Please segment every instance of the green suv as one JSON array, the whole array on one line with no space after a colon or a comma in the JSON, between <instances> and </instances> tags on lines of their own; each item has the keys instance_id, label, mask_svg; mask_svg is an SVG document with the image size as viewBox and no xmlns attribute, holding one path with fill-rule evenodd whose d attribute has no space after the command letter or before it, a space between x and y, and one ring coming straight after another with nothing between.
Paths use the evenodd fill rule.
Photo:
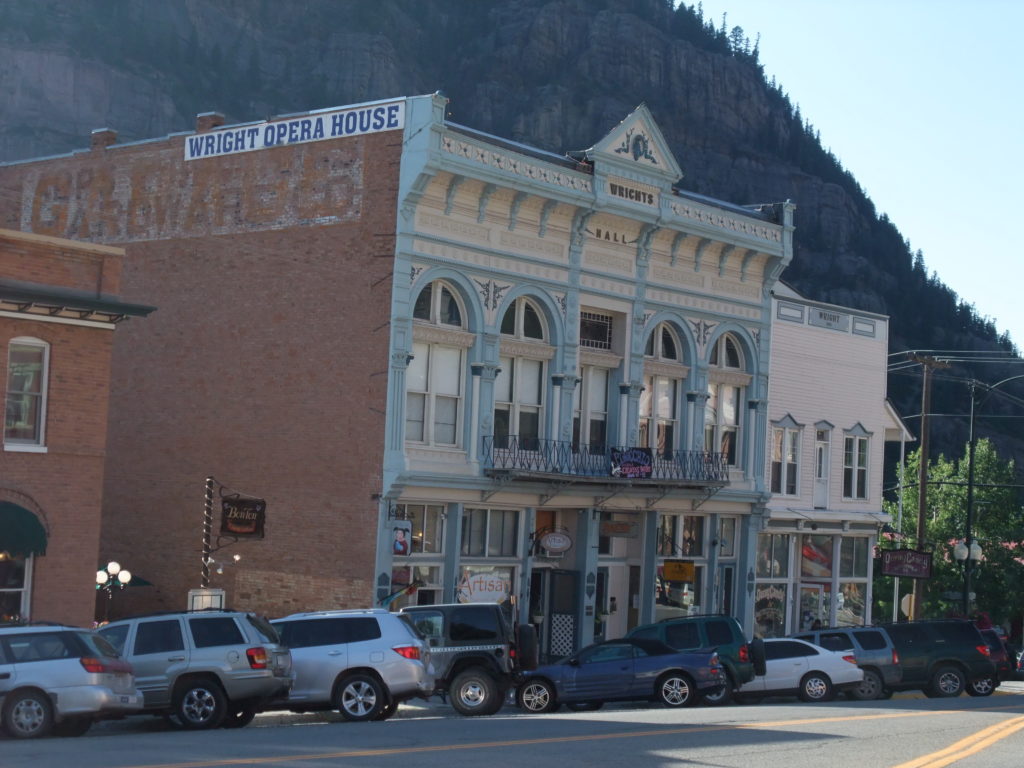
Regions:
<instances>
[{"instance_id":1,"label":"green suv","mask_svg":"<svg viewBox=\"0 0 1024 768\"><path fill-rule=\"evenodd\" d=\"M731 616L716 614L679 617L636 627L626 634L626 638L647 638L656 639L679 651L692 651L702 649L716 649L729 682L719 693L705 695L704 700L707 704L720 705L730 702L735 690L758 675L765 675L764 642L757 638L748 643L737 620Z\"/></svg>"}]
</instances>

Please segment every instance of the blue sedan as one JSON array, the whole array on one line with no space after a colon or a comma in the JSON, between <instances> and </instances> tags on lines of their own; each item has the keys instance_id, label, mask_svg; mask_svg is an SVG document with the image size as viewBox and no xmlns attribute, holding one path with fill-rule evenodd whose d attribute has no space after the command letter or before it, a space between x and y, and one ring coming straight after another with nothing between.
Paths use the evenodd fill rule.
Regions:
<instances>
[{"instance_id":1,"label":"blue sedan","mask_svg":"<svg viewBox=\"0 0 1024 768\"><path fill-rule=\"evenodd\" d=\"M516 691L519 707L529 712L540 713L555 711L562 703L577 711L598 709L606 701L648 700L672 707L694 706L704 695L720 691L727 681L717 654L712 650L680 652L654 639L629 638L602 642L588 646L569 657L529 672Z\"/></svg>"}]
</instances>

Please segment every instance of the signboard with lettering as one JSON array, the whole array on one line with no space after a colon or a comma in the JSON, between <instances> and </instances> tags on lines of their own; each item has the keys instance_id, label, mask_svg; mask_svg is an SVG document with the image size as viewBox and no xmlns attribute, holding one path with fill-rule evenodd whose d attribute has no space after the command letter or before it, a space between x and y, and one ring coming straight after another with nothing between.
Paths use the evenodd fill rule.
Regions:
<instances>
[{"instance_id":1,"label":"signboard with lettering","mask_svg":"<svg viewBox=\"0 0 1024 768\"><path fill-rule=\"evenodd\" d=\"M613 520L600 521L599 535L603 537L637 538L639 534L639 524L636 522Z\"/></svg>"},{"instance_id":2,"label":"signboard with lettering","mask_svg":"<svg viewBox=\"0 0 1024 768\"><path fill-rule=\"evenodd\" d=\"M662 575L666 581L679 582L695 582L695 566L693 561L677 560L664 560Z\"/></svg>"},{"instance_id":3,"label":"signboard with lettering","mask_svg":"<svg viewBox=\"0 0 1024 768\"><path fill-rule=\"evenodd\" d=\"M615 477L632 478L651 478L653 469L652 462L652 451L648 448L635 448L615 449L610 449L611 465L611 475Z\"/></svg>"},{"instance_id":4,"label":"signboard with lettering","mask_svg":"<svg viewBox=\"0 0 1024 768\"><path fill-rule=\"evenodd\" d=\"M924 579L932 578L932 553L906 549L898 549L896 550L883 550L881 554L883 575Z\"/></svg>"},{"instance_id":5,"label":"signboard with lettering","mask_svg":"<svg viewBox=\"0 0 1024 768\"><path fill-rule=\"evenodd\" d=\"M227 536L242 537L263 538L266 506L266 500L232 496L221 499L222 513L220 533Z\"/></svg>"}]
</instances>

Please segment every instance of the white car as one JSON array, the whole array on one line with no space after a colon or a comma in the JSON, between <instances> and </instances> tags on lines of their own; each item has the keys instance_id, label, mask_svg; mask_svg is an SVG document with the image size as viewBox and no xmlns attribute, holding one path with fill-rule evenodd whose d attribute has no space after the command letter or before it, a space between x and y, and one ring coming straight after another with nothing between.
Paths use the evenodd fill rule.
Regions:
<instances>
[{"instance_id":1,"label":"white car","mask_svg":"<svg viewBox=\"0 0 1024 768\"><path fill-rule=\"evenodd\" d=\"M739 697L751 699L770 696L795 694L806 702L819 702L831 700L837 691L856 688L863 679L863 671L857 666L855 657L851 651L831 651L801 640L789 638L764 639L766 663L766 674L755 678L738 689Z\"/></svg>"}]
</instances>

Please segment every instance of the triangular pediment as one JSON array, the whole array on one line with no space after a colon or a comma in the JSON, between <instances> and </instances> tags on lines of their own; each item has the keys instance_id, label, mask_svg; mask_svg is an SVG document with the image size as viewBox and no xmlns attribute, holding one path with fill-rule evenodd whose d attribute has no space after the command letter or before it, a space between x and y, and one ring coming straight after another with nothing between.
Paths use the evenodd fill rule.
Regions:
<instances>
[{"instance_id":1,"label":"triangular pediment","mask_svg":"<svg viewBox=\"0 0 1024 768\"><path fill-rule=\"evenodd\" d=\"M663 135L645 104L641 104L601 140L586 152L586 158L594 164L595 173L614 174L662 188L669 188L682 177L682 171L671 152Z\"/></svg>"}]
</instances>

